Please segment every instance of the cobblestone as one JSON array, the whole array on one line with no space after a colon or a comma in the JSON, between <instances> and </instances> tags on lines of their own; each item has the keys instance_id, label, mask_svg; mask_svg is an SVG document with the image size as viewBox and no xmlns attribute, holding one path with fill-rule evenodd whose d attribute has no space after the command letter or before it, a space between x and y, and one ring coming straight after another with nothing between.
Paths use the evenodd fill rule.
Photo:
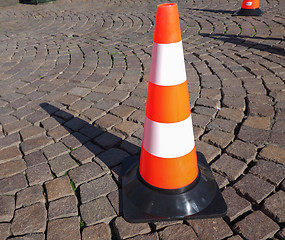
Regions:
<instances>
[{"instance_id":1,"label":"cobblestone","mask_svg":"<svg viewBox=\"0 0 285 240\"><path fill-rule=\"evenodd\" d=\"M3 222L11 222L9 221L13 218L15 206L15 200L13 196L0 196L0 203L1 207L0 212L0 221Z\"/></svg>"},{"instance_id":2,"label":"cobblestone","mask_svg":"<svg viewBox=\"0 0 285 240\"><path fill-rule=\"evenodd\" d=\"M148 84L150 77L151 60L156 6L162 2L156 1L57 0L51 4L19 4L12 6L0 7L0 30L0 185L0 196L13 198L16 203L8 214L10 220L0 221L0 239L36 240L77 239L120 239L115 222L123 219L121 194L122 162L125 157L139 154L142 142ZM272 1L262 1L261 8L264 14L258 17L235 17L230 14L241 6L235 1L186 0L178 2L180 21L196 148L203 153L213 169L213 174L228 204L228 215L223 219L214 219L191 221L176 221L146 224L147 234L134 229L128 239L137 240L181 238L185 235L192 239L281 239L284 234L284 217L277 203L283 205L285 150L285 107L284 80L285 76L284 55L284 28L282 24L285 2L280 0ZM47 229L33 230L33 220L28 213L22 220L17 215L23 211L30 212L34 206L41 206ZM82 203L80 188L89 185L93 187L87 194L92 200ZM28 232L15 225L15 218L18 222L25 219ZM102 182L109 175L110 181Z\"/></svg>"}]
</instances>

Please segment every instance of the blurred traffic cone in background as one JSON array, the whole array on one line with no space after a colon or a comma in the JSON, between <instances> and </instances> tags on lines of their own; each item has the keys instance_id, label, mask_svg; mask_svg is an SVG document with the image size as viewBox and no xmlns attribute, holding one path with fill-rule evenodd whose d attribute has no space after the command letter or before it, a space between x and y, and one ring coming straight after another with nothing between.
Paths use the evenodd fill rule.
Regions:
<instances>
[{"instance_id":1,"label":"blurred traffic cone in background","mask_svg":"<svg viewBox=\"0 0 285 240\"><path fill-rule=\"evenodd\" d=\"M206 160L202 153L196 153L192 123L186 75L177 4L167 3L158 5L157 9L150 75L147 98L143 140L140 157L130 157L123 162L122 194L123 200L123 215L128 222L148 222L181 219L215 217L220 217L225 215L227 207Z\"/></svg>"},{"instance_id":2,"label":"blurred traffic cone in background","mask_svg":"<svg viewBox=\"0 0 285 240\"><path fill-rule=\"evenodd\" d=\"M243 0L243 2L240 10L239 10L232 15L236 16L261 16L263 13L264 12L259 9L259 0Z\"/></svg>"}]
</instances>

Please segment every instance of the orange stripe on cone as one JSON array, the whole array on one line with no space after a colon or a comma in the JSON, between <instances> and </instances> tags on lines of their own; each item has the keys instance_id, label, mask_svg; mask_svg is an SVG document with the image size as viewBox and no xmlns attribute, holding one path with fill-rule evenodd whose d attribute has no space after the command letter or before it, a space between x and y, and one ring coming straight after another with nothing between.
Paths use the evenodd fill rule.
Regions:
<instances>
[{"instance_id":1,"label":"orange stripe on cone","mask_svg":"<svg viewBox=\"0 0 285 240\"><path fill-rule=\"evenodd\" d=\"M245 9L254 9L259 8L259 0L243 0L242 7L240 8Z\"/></svg>"},{"instance_id":2,"label":"orange stripe on cone","mask_svg":"<svg viewBox=\"0 0 285 240\"><path fill-rule=\"evenodd\" d=\"M193 182L196 178L198 174L198 169L196 151L195 146L192 151L184 156L176 158L163 158L152 155L149 153L142 147L141 152L141 158L144 161L140 161L140 173L143 179L148 183L152 185L160 188L169 189L175 189L184 187L188 185Z\"/></svg>"},{"instance_id":3,"label":"orange stripe on cone","mask_svg":"<svg viewBox=\"0 0 285 240\"><path fill-rule=\"evenodd\" d=\"M146 116L150 119L157 122L166 123L171 123L180 121L184 120L189 117L190 113L190 109L189 96L187 82L186 80L184 83L173 86L160 86L149 82L147 99L146 108Z\"/></svg>"},{"instance_id":4,"label":"orange stripe on cone","mask_svg":"<svg viewBox=\"0 0 285 240\"><path fill-rule=\"evenodd\" d=\"M177 4L171 3L170 4L166 3L167 4L162 4L157 6L156 23L155 22L154 42L157 43L163 43L161 44L173 43L181 41L181 37L180 26L178 8Z\"/></svg>"}]
</instances>

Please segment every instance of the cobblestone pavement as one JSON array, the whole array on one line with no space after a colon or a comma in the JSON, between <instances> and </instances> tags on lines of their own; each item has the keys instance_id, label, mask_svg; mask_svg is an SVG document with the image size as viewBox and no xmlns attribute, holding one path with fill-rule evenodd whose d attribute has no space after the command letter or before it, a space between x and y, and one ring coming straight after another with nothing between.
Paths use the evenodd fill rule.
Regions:
<instances>
[{"instance_id":1,"label":"cobblestone pavement","mask_svg":"<svg viewBox=\"0 0 285 240\"><path fill-rule=\"evenodd\" d=\"M121 185L121 162L126 156L139 154L142 136L147 87L149 74L156 7L161 2L149 0L101 0L73 1L59 0L54 3L39 5L16 5L0 9L0 239L30 240L125 239L139 240L216 239L284 239L285 207L285 89L284 85L285 75L285 0L260 0L261 8L265 13L260 17L232 17L231 13L240 8L242 1L230 0L188 0L178 2L194 129L197 149L204 153L213 170L217 181L228 206L227 217L216 219L129 224L122 217L119 196Z\"/></svg>"}]
</instances>

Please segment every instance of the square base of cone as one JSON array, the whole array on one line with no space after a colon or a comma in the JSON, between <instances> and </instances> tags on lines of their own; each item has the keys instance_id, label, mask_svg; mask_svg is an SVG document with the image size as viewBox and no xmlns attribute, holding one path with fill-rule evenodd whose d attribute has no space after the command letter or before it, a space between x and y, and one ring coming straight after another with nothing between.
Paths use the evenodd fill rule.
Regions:
<instances>
[{"instance_id":1,"label":"square base of cone","mask_svg":"<svg viewBox=\"0 0 285 240\"><path fill-rule=\"evenodd\" d=\"M138 183L141 180L136 179L135 172L138 172L139 160L139 156L131 157L126 158L123 162L122 171L123 176L122 181L123 214L126 221L135 223L164 221L193 219L210 218L222 217L226 215L227 210L227 206L220 191L209 166L203 154L198 152L197 154L199 169L202 169L201 173L200 182L204 182L207 177L214 184L207 188L213 193L209 193L210 202L206 207L192 214L182 215L179 209L183 208L189 208L189 204L194 203L193 208L197 208L196 203L200 201L203 202L202 199L196 199L192 201L191 196L195 197L196 193L202 190L198 188L205 186L203 183L198 183L185 193L181 194L171 194L159 193L145 185ZM149 210L152 206L150 205L155 205L159 208L166 204L168 202L176 203L173 200L176 196L179 201L182 199L183 206L174 204L170 205L174 208L177 208L177 215L174 210L170 210L168 205L166 208L166 213L162 215L156 214L156 210ZM126 176L130 170L133 171L132 177L133 179L131 183L126 180L128 177ZM148 197L149 204L146 206L142 203L137 204L136 200L143 202ZM134 194L128 194L127 185L132 185L131 190ZM154 202L161 197L162 194L164 198L158 205ZM140 185L138 189L136 183ZM191 195L191 191L195 193ZM129 197L132 195L136 197ZM187 199L185 202L185 195Z\"/></svg>"}]
</instances>

